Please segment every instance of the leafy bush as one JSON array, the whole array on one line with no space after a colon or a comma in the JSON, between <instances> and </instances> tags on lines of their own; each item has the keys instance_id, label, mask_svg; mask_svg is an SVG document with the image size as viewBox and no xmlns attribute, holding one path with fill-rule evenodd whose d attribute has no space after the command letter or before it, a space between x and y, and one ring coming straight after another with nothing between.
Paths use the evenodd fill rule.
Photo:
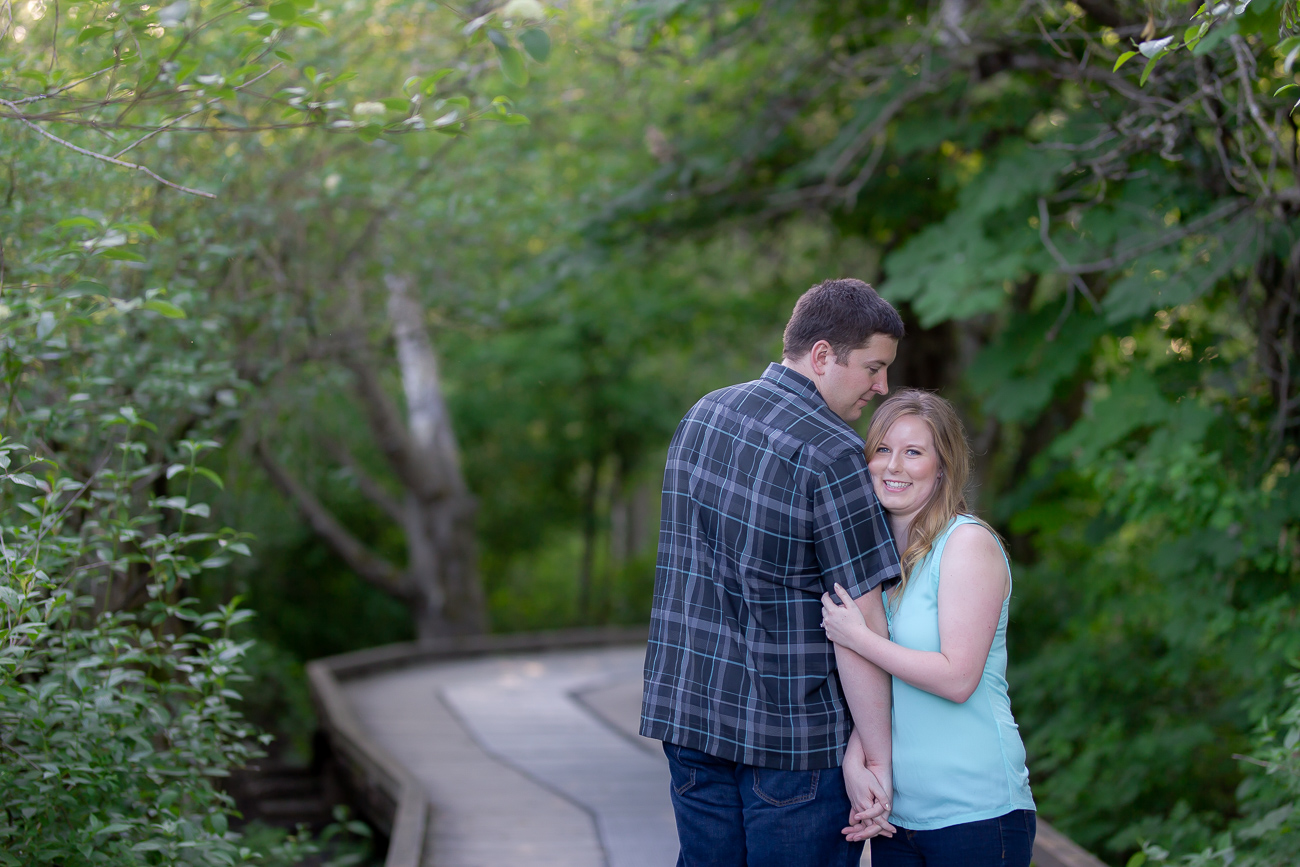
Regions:
<instances>
[{"instance_id":1,"label":"leafy bush","mask_svg":"<svg viewBox=\"0 0 1300 867\"><path fill-rule=\"evenodd\" d=\"M1236 792L1243 816L1199 852L1184 856L1178 861L1193 867L1285 867L1293 864L1300 847L1300 697L1300 674L1292 674L1284 682L1293 699L1288 709L1277 718L1263 720L1257 730L1254 757L1240 757L1259 770L1244 780ZM1129 860L1129 867L1140 867L1148 861L1161 863L1173 860L1168 850L1147 841L1142 851Z\"/></svg>"},{"instance_id":2,"label":"leafy bush","mask_svg":"<svg viewBox=\"0 0 1300 867\"><path fill-rule=\"evenodd\" d=\"M273 835L254 848L229 829L236 807L219 785L231 769L260 754L261 737L236 709L247 643L233 633L251 615L234 601L203 612L186 592L197 576L249 551L238 532L205 528L211 508L195 498L200 485L221 485L221 479L199 462L215 441L167 437L121 397L125 390L159 410L194 386L209 392L224 379L178 381L165 359L142 364L121 380L104 375L102 365L122 364L128 353L114 351L123 343L166 345L169 330L185 314L172 304L149 313L144 298L122 299L31 285L6 295L0 326L6 427L26 439L0 438L0 787L6 794L0 818L0 865L291 863L318 848L303 835Z\"/></svg>"}]
</instances>

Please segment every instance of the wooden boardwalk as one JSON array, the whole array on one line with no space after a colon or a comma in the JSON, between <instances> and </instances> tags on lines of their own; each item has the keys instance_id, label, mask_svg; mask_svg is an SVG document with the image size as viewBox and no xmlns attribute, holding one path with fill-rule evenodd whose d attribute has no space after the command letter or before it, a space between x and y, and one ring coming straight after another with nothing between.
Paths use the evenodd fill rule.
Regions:
<instances>
[{"instance_id":1,"label":"wooden boardwalk","mask_svg":"<svg viewBox=\"0 0 1300 867\"><path fill-rule=\"evenodd\" d=\"M669 775L659 743L638 736L644 638L639 643L524 652L524 647L474 648L475 656L396 645L311 665L312 684L339 745L348 746L349 763L373 814L407 830L394 836L387 863L407 867L670 867L676 862L677 840L669 797ZM1040 820L1034 867L1106 867Z\"/></svg>"},{"instance_id":2,"label":"wooden boardwalk","mask_svg":"<svg viewBox=\"0 0 1300 867\"><path fill-rule=\"evenodd\" d=\"M428 664L349 682L344 688L367 732L426 787L434 808L427 862L442 867L499 867L504 864L567 867L665 867L676 862L676 835L668 793L668 770L658 744L636 735L644 647L618 647Z\"/></svg>"}]
</instances>

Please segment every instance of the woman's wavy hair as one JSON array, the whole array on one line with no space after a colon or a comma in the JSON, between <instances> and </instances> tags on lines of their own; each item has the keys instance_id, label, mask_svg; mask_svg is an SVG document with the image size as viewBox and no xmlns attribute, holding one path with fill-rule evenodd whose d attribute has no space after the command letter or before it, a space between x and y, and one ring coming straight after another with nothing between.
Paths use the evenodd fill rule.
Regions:
<instances>
[{"instance_id":1,"label":"woman's wavy hair","mask_svg":"<svg viewBox=\"0 0 1300 867\"><path fill-rule=\"evenodd\" d=\"M896 607L907 587L914 569L931 551L935 542L955 516L970 513L966 498L966 488L970 475L971 452L963 426L954 408L947 400L932 393L916 389L901 389L882 403L872 415L866 439L866 455L869 462L891 426L903 416L914 415L925 421L932 435L939 463L939 476L931 496L918 513L910 528L908 546L901 556L902 574L900 584L890 592L891 607ZM993 533L1001 545L999 535L980 519L975 518Z\"/></svg>"}]
</instances>

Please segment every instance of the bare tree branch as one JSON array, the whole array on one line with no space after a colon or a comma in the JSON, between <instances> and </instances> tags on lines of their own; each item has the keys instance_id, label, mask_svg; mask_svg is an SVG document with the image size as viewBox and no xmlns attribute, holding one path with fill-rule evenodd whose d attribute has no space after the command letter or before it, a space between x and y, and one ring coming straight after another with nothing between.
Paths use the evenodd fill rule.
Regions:
<instances>
[{"instance_id":1,"label":"bare tree branch","mask_svg":"<svg viewBox=\"0 0 1300 867\"><path fill-rule=\"evenodd\" d=\"M14 103L0 98L0 104L9 108L13 113L10 118L18 121L41 135L62 146L88 157L132 170L139 171L164 185L186 193L212 199L216 198L215 194L187 187L165 179L147 167L123 161L110 156L82 148L56 136L26 118Z\"/></svg>"},{"instance_id":2,"label":"bare tree branch","mask_svg":"<svg viewBox=\"0 0 1300 867\"><path fill-rule=\"evenodd\" d=\"M403 524L407 519L407 514L402 504L384 489L382 485L362 467L348 448L340 442L332 438L326 438L323 443L327 450L342 464L349 470L363 495L384 511L390 518L399 524Z\"/></svg>"},{"instance_id":3,"label":"bare tree branch","mask_svg":"<svg viewBox=\"0 0 1300 867\"><path fill-rule=\"evenodd\" d=\"M368 582L400 598L409 599L411 595L400 571L386 560L376 555L346 529L317 498L274 458L265 440L259 439L254 446L257 457L278 489L293 502L317 534L326 541L354 572Z\"/></svg>"}]
</instances>

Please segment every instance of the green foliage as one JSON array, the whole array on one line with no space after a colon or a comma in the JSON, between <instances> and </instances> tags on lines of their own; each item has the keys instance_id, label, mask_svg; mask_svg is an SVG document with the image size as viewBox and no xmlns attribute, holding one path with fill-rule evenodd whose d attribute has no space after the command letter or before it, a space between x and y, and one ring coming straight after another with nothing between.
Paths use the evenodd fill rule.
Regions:
<instances>
[{"instance_id":1,"label":"green foliage","mask_svg":"<svg viewBox=\"0 0 1300 867\"><path fill-rule=\"evenodd\" d=\"M687 406L710 389L755 376L780 350L780 327L798 290L836 273L875 279L910 323L893 383L941 388L961 404L982 452L980 500L1017 555L1012 685L1038 802L1048 818L1091 848L1117 855L1206 849L1249 858L1291 841L1286 748L1300 575L1295 132L1286 114L1293 106L1295 3L939 3L955 20L900 2L599 3L550 12L520 0L475 17L403 0L352 6L177 4L149 10L74 3L55 37L53 5L0 53L0 137L7 435L58 466L13 467L10 549L48 496L75 546L40 591L66 607L44 670L73 695L71 658L104 657L80 675L93 693L113 676L107 636L150 662L113 687L121 725L174 726L205 688L176 666L230 638L197 625L242 593L264 614L251 626L280 646L255 656L261 706L308 729L302 702L283 701L301 657L410 636L397 603L357 581L274 495L242 444L274 435L290 465L372 550L401 562L401 523L365 498L365 479L398 490L350 396L355 380L339 359L359 343L386 354L382 276L408 273L420 289L478 513L484 576L498 630L637 619L647 604L653 540L628 528L652 526L659 451ZM136 187L125 172L102 177L34 125L73 145L146 165L164 180L222 196L199 212L170 186ZM211 720L189 750L215 768L247 747ZM176 808L204 835L224 806L197 783ZM1232 754L1250 752L1279 771L1247 774ZM257 555L248 567L220 565L242 543ZM257 527L257 541L208 527ZM129 709L166 706L165 723ZM397 378L384 371L380 383L397 402ZM218 458L199 443L239 444Z\"/></svg>"},{"instance_id":2,"label":"green foliage","mask_svg":"<svg viewBox=\"0 0 1300 867\"><path fill-rule=\"evenodd\" d=\"M260 754L257 739L234 706L248 643L235 640L232 630L251 615L234 601L209 612L198 611L184 590L197 575L249 550L236 532L193 526L209 515L209 505L195 499L194 479L212 477L197 461L214 443L190 440L169 444L181 459L170 466L147 461L154 426L129 405L95 413L113 403L112 378L90 377L82 362L113 343L97 339L114 328L101 321L148 315L117 299L51 298L34 287L19 295L8 293L3 332L7 399L6 426L37 445L39 453L12 439L0 440L4 508L0 510L0 592L5 608L0 634L0 779L8 806L0 823L0 862L10 864L236 864L254 859L291 860L313 848L291 839L258 853L246 847L228 827L233 805L216 784L231 769ZM66 415L53 413L30 374L35 365L64 372L63 381L95 391L79 393ZM56 442L74 460L90 442L102 443L102 457L85 477L70 476L51 447ZM140 497L140 485L172 477L183 492Z\"/></svg>"},{"instance_id":3,"label":"green foliage","mask_svg":"<svg viewBox=\"0 0 1300 867\"><path fill-rule=\"evenodd\" d=\"M1300 675L1292 674L1284 681L1293 698L1291 705L1278 716L1262 720L1256 730L1252 756L1239 757L1255 767L1238 788L1238 797L1242 807L1242 815L1200 851L1173 858L1169 850L1148 842L1128 862L1128 867L1139 867L1147 863L1178 863L1199 867L1235 865L1242 867L1281 867L1294 863L1298 840L1296 823L1300 801Z\"/></svg>"}]
</instances>

